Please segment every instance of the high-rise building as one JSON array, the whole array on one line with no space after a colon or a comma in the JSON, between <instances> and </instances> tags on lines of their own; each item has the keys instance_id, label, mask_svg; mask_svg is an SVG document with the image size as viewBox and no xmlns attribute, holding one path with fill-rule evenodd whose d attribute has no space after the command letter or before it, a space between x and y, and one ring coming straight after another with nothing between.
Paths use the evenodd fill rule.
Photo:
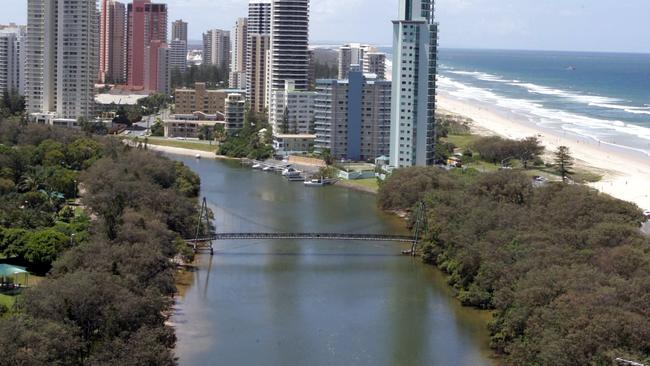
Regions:
<instances>
[{"instance_id":1,"label":"high-rise building","mask_svg":"<svg viewBox=\"0 0 650 366\"><path fill-rule=\"evenodd\" d=\"M273 0L271 16L271 48L270 71L270 87L275 90L284 88L286 80L294 80L296 90L309 90L309 54L308 50L309 32L309 0Z\"/></svg>"},{"instance_id":2,"label":"high-rise building","mask_svg":"<svg viewBox=\"0 0 650 366\"><path fill-rule=\"evenodd\" d=\"M271 18L272 0L250 0L248 11L248 30L249 34L270 34L271 24Z\"/></svg>"},{"instance_id":3,"label":"high-rise building","mask_svg":"<svg viewBox=\"0 0 650 366\"><path fill-rule=\"evenodd\" d=\"M247 29L246 82L246 95L252 111L259 113L263 111L266 105L267 63L267 53L270 47L270 29L272 0L251 0L249 3Z\"/></svg>"},{"instance_id":4,"label":"high-rise building","mask_svg":"<svg viewBox=\"0 0 650 366\"><path fill-rule=\"evenodd\" d=\"M24 85L25 45L26 27L11 24L6 26L0 24L0 93L15 91L24 96Z\"/></svg>"},{"instance_id":5,"label":"high-rise building","mask_svg":"<svg viewBox=\"0 0 650 366\"><path fill-rule=\"evenodd\" d=\"M188 23L183 21L182 19L178 20L177 20L172 23L172 31L171 40L181 40L186 42L187 44L188 40Z\"/></svg>"},{"instance_id":6,"label":"high-rise building","mask_svg":"<svg viewBox=\"0 0 650 366\"><path fill-rule=\"evenodd\" d=\"M169 49L169 67L170 71L176 69L180 71L185 71L187 68L187 42L183 40L179 39L175 39L170 42Z\"/></svg>"},{"instance_id":7,"label":"high-rise building","mask_svg":"<svg viewBox=\"0 0 650 366\"><path fill-rule=\"evenodd\" d=\"M315 146L317 150L322 151L329 148L333 158L357 161L371 161L378 157L389 154L391 118L390 112L391 104L391 81L371 79L368 73L364 75L359 65L353 65L349 72L349 80L317 80L317 96L314 107L316 138Z\"/></svg>"},{"instance_id":8,"label":"high-rise building","mask_svg":"<svg viewBox=\"0 0 650 366\"><path fill-rule=\"evenodd\" d=\"M230 93L225 100L225 121L227 129L240 129L244 127L245 105L245 98L242 94L236 93Z\"/></svg>"},{"instance_id":9,"label":"high-rise building","mask_svg":"<svg viewBox=\"0 0 650 366\"><path fill-rule=\"evenodd\" d=\"M121 84L126 82L126 70L127 66L125 54L127 45L126 28L126 7L123 3L113 0L102 0L101 4L100 23L100 52L99 75L98 80L102 83L114 83Z\"/></svg>"},{"instance_id":10,"label":"high-rise building","mask_svg":"<svg viewBox=\"0 0 650 366\"><path fill-rule=\"evenodd\" d=\"M154 40L147 47L145 51L145 58L144 85L144 89L149 92L158 92L168 94L170 93L169 87L170 83L169 58L169 48L164 41Z\"/></svg>"},{"instance_id":11,"label":"high-rise building","mask_svg":"<svg viewBox=\"0 0 650 366\"><path fill-rule=\"evenodd\" d=\"M434 0L400 0L399 20L393 21L393 54L391 135L390 164L394 167L425 166L434 164L436 89L438 24L434 22Z\"/></svg>"},{"instance_id":12,"label":"high-rise building","mask_svg":"<svg viewBox=\"0 0 650 366\"><path fill-rule=\"evenodd\" d=\"M95 82L99 71L99 14L96 1L74 0L28 0L28 19L26 49L25 92L28 113L55 115L61 118L93 117L94 111Z\"/></svg>"},{"instance_id":13,"label":"high-rise building","mask_svg":"<svg viewBox=\"0 0 650 366\"><path fill-rule=\"evenodd\" d=\"M244 89L246 86L246 62L248 42L247 22L247 18L238 18L231 34L231 60L229 82L230 87L235 88Z\"/></svg>"},{"instance_id":14,"label":"high-rise building","mask_svg":"<svg viewBox=\"0 0 650 366\"><path fill-rule=\"evenodd\" d=\"M176 69L180 71L186 71L188 64L187 60L188 46L188 23L181 19L173 22L172 25L172 29L171 40L169 44L169 71Z\"/></svg>"},{"instance_id":15,"label":"high-rise building","mask_svg":"<svg viewBox=\"0 0 650 366\"><path fill-rule=\"evenodd\" d=\"M128 85L134 87L144 87L145 69L152 66L145 65L145 55L147 47L154 41L167 42L167 5L153 3L149 0L133 0L133 4L128 4L127 9L127 34L128 38L127 57L128 62L127 73Z\"/></svg>"},{"instance_id":16,"label":"high-rise building","mask_svg":"<svg viewBox=\"0 0 650 366\"><path fill-rule=\"evenodd\" d=\"M375 74L379 80L386 80L386 54L378 52L369 52L364 55L363 72L369 74Z\"/></svg>"},{"instance_id":17,"label":"high-rise building","mask_svg":"<svg viewBox=\"0 0 650 366\"><path fill-rule=\"evenodd\" d=\"M230 32L228 31L217 29L212 29L203 34L203 47L204 51L203 56L203 65L215 65L224 70L228 69L230 62Z\"/></svg>"},{"instance_id":18,"label":"high-rise building","mask_svg":"<svg viewBox=\"0 0 650 366\"><path fill-rule=\"evenodd\" d=\"M263 112L266 105L267 63L267 59L270 46L270 34L249 34L249 49L247 63L247 81L246 92L250 105L251 110L257 113Z\"/></svg>"},{"instance_id":19,"label":"high-rise building","mask_svg":"<svg viewBox=\"0 0 650 366\"><path fill-rule=\"evenodd\" d=\"M309 134L313 133L314 106L318 93L310 91L299 91L295 90L295 83L291 80L287 80L283 90L274 90L269 109L269 122L273 129L274 133L281 134Z\"/></svg>"},{"instance_id":20,"label":"high-rise building","mask_svg":"<svg viewBox=\"0 0 650 366\"><path fill-rule=\"evenodd\" d=\"M339 57L338 61L339 67L338 79L347 79L351 65L360 65L364 73L372 73L377 75L377 79L381 80L385 80L385 54L380 52L374 47L370 45L355 43L350 43L339 48Z\"/></svg>"}]
</instances>

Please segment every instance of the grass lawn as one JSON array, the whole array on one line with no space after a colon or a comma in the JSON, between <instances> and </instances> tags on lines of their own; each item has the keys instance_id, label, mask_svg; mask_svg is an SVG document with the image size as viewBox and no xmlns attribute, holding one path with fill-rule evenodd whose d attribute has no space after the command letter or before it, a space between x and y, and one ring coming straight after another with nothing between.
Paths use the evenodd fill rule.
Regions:
<instances>
[{"instance_id":1,"label":"grass lawn","mask_svg":"<svg viewBox=\"0 0 650 366\"><path fill-rule=\"evenodd\" d=\"M215 144L210 145L207 143L190 141L186 140L179 140L159 138L149 137L148 140L148 144L162 146L174 147L178 148L182 148L201 151L212 152L216 152L217 148ZM144 143L144 139L139 139L140 142Z\"/></svg>"},{"instance_id":2,"label":"grass lawn","mask_svg":"<svg viewBox=\"0 0 650 366\"><path fill-rule=\"evenodd\" d=\"M345 185L352 186L357 186L361 187L377 192L379 188L378 183L376 178L367 178L369 179L349 180L344 181Z\"/></svg>"},{"instance_id":3,"label":"grass lawn","mask_svg":"<svg viewBox=\"0 0 650 366\"><path fill-rule=\"evenodd\" d=\"M469 134L457 135L450 134L444 139L448 142L454 144L458 148L464 150L468 148L474 141L475 141L482 136Z\"/></svg>"},{"instance_id":4,"label":"grass lawn","mask_svg":"<svg viewBox=\"0 0 650 366\"><path fill-rule=\"evenodd\" d=\"M16 297L7 295L1 294L0 295L0 305L3 305L10 309L12 308L14 303L15 303L15 298Z\"/></svg>"}]
</instances>

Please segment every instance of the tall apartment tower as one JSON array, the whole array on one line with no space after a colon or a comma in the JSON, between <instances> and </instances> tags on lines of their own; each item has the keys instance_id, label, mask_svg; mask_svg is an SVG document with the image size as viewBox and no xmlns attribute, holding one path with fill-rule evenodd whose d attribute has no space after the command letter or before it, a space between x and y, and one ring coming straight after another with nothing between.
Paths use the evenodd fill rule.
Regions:
<instances>
[{"instance_id":1,"label":"tall apartment tower","mask_svg":"<svg viewBox=\"0 0 650 366\"><path fill-rule=\"evenodd\" d=\"M186 70L188 65L187 60L187 44L185 40L175 39L170 42L169 47L169 69L172 70L176 69L182 72Z\"/></svg>"},{"instance_id":2,"label":"tall apartment tower","mask_svg":"<svg viewBox=\"0 0 650 366\"><path fill-rule=\"evenodd\" d=\"M177 39L183 41L188 42L188 23L183 21L182 19L178 20L177 20L172 23L172 32L171 39L172 41Z\"/></svg>"},{"instance_id":3,"label":"tall apartment tower","mask_svg":"<svg viewBox=\"0 0 650 366\"><path fill-rule=\"evenodd\" d=\"M379 80L386 80L386 54L379 52L369 52L364 55L363 72L369 74L375 74Z\"/></svg>"},{"instance_id":4,"label":"tall apartment tower","mask_svg":"<svg viewBox=\"0 0 650 366\"><path fill-rule=\"evenodd\" d=\"M158 92L168 94L170 94L170 87L169 52L170 54L169 48L164 41L154 40L148 45L145 51L144 89L149 92Z\"/></svg>"},{"instance_id":5,"label":"tall apartment tower","mask_svg":"<svg viewBox=\"0 0 650 366\"><path fill-rule=\"evenodd\" d=\"M393 55L391 129L390 163L393 167L428 166L434 164L434 150L436 127L435 115L436 103L436 89L438 26L434 19L434 0L400 0L399 20L393 21L393 47L395 51Z\"/></svg>"},{"instance_id":6,"label":"tall apartment tower","mask_svg":"<svg viewBox=\"0 0 650 366\"><path fill-rule=\"evenodd\" d=\"M228 31L217 29L209 30L203 34L204 55L203 64L208 65L215 65L224 70L227 70L230 64L230 32Z\"/></svg>"},{"instance_id":7,"label":"tall apartment tower","mask_svg":"<svg viewBox=\"0 0 650 366\"><path fill-rule=\"evenodd\" d=\"M360 65L364 73L371 73L377 75L377 79L382 80L386 79L385 74L386 64L385 66L386 55L383 53L379 53L375 47L369 45L355 43L347 44L339 48L339 60L338 58L339 69L338 80L347 79L351 65Z\"/></svg>"},{"instance_id":8,"label":"tall apartment tower","mask_svg":"<svg viewBox=\"0 0 650 366\"><path fill-rule=\"evenodd\" d=\"M25 45L26 27L11 24L7 26L0 25L0 93L15 91L24 96L24 85Z\"/></svg>"},{"instance_id":9,"label":"tall apartment tower","mask_svg":"<svg viewBox=\"0 0 650 366\"><path fill-rule=\"evenodd\" d=\"M127 45L126 28L126 7L123 3L113 0L102 0L100 12L100 53L99 74L98 79L100 83L113 83L122 84L126 82L126 70L127 66L125 54Z\"/></svg>"},{"instance_id":10,"label":"tall apartment tower","mask_svg":"<svg viewBox=\"0 0 650 366\"><path fill-rule=\"evenodd\" d=\"M28 18L26 49L26 71L25 90L28 113L56 115L56 117L65 118L92 117L94 113L94 86L99 70L99 14L96 1L78 0L27 0Z\"/></svg>"},{"instance_id":11,"label":"tall apartment tower","mask_svg":"<svg viewBox=\"0 0 650 366\"><path fill-rule=\"evenodd\" d=\"M271 16L271 34L270 89L284 89L286 80L294 80L296 90L309 90L309 54L308 50L309 34L309 0L273 0Z\"/></svg>"},{"instance_id":12,"label":"tall apartment tower","mask_svg":"<svg viewBox=\"0 0 650 366\"><path fill-rule=\"evenodd\" d=\"M167 4L152 4L150 0L133 0L133 3L127 6L127 34L128 38L127 57L128 62L127 73L128 85L134 87L145 87L145 69L152 65L145 65L146 49L150 46L152 42L158 41L167 42Z\"/></svg>"},{"instance_id":13,"label":"tall apartment tower","mask_svg":"<svg viewBox=\"0 0 650 366\"><path fill-rule=\"evenodd\" d=\"M188 23L182 20L177 20L172 23L172 29L171 40L169 44L169 71L176 69L180 71L185 71L187 68L187 64L188 40L187 35Z\"/></svg>"},{"instance_id":14,"label":"tall apartment tower","mask_svg":"<svg viewBox=\"0 0 650 366\"><path fill-rule=\"evenodd\" d=\"M246 62L248 42L248 22L247 18L238 18L233 29L231 40L231 60L229 80L229 84L231 88L244 89L246 86Z\"/></svg>"},{"instance_id":15,"label":"tall apartment tower","mask_svg":"<svg viewBox=\"0 0 650 366\"><path fill-rule=\"evenodd\" d=\"M249 5L247 31L246 83L246 95L252 111L259 113L263 112L266 104L266 85L267 75L266 71L267 59L267 53L270 48L270 31L272 0L250 0Z\"/></svg>"},{"instance_id":16,"label":"tall apartment tower","mask_svg":"<svg viewBox=\"0 0 650 366\"><path fill-rule=\"evenodd\" d=\"M364 75L359 65L353 65L348 72L349 79L341 80L317 80L317 87L318 96L315 101L314 110L316 138L315 148L320 151L329 150L334 159L343 159L355 161L372 161L376 158L389 153L391 115L390 117L391 94L391 81L378 80L368 74Z\"/></svg>"}]
</instances>

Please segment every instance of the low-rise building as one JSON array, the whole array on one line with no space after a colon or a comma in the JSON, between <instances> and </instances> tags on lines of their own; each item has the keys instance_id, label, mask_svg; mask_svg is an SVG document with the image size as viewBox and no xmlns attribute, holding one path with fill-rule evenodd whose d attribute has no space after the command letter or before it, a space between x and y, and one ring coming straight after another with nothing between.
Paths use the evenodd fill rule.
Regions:
<instances>
[{"instance_id":1,"label":"low-rise building","mask_svg":"<svg viewBox=\"0 0 650 366\"><path fill-rule=\"evenodd\" d=\"M203 112L209 114L225 113L225 101L229 93L245 93L245 91L236 89L219 89L211 90L207 88L205 83L196 83L194 89L184 88L175 89L175 113L182 114L191 114L197 111Z\"/></svg>"},{"instance_id":2,"label":"low-rise building","mask_svg":"<svg viewBox=\"0 0 650 366\"><path fill-rule=\"evenodd\" d=\"M214 131L217 125L225 125L225 121L196 120L189 120L172 119L164 121L164 136L168 138L178 138L197 139L203 127L207 127L212 131Z\"/></svg>"},{"instance_id":3,"label":"low-rise building","mask_svg":"<svg viewBox=\"0 0 650 366\"><path fill-rule=\"evenodd\" d=\"M354 161L371 161L380 156L389 154L391 97L391 81L376 80L374 74L363 74L359 65L353 65L349 73L349 78L344 80L317 80L318 97L315 103L315 122L316 138L315 147L317 151L329 150L333 158Z\"/></svg>"},{"instance_id":4,"label":"low-rise building","mask_svg":"<svg viewBox=\"0 0 650 366\"><path fill-rule=\"evenodd\" d=\"M276 154L284 156L292 154L299 154L307 152L313 149L316 135L306 134L275 134L273 137L273 147Z\"/></svg>"}]
</instances>

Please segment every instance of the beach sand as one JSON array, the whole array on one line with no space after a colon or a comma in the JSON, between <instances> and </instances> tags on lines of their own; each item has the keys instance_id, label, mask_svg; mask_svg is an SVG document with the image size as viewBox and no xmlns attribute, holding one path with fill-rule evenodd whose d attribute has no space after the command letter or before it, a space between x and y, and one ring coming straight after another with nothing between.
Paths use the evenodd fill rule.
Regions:
<instances>
[{"instance_id":1,"label":"beach sand","mask_svg":"<svg viewBox=\"0 0 650 366\"><path fill-rule=\"evenodd\" d=\"M485 134L493 134L512 139L521 139L536 135L549 152L555 151L558 146L567 146L575 159L576 163L603 175L603 180L589 185L616 198L636 203L642 210L650 209L650 158L644 157L633 152L629 152L622 149L600 143L594 140L539 127L523 118L484 104L472 102L461 101L443 94L438 96L438 108L473 119L476 133Z\"/></svg>"}]
</instances>

